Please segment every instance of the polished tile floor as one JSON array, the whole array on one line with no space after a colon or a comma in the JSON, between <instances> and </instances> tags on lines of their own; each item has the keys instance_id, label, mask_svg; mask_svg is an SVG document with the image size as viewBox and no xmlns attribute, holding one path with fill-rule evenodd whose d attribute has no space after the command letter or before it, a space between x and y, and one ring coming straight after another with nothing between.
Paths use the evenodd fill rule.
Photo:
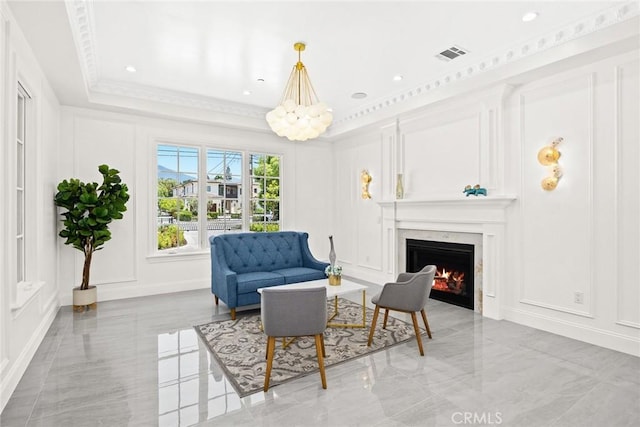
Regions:
<instances>
[{"instance_id":1,"label":"polished tile floor","mask_svg":"<svg viewBox=\"0 0 640 427\"><path fill-rule=\"evenodd\" d=\"M328 390L322 390L318 375L311 375L240 399L213 358L194 333L192 326L228 316L225 306L215 307L208 289L180 293L100 303L97 312L73 313L69 307L62 307L28 369L0 417L0 426L286 426L453 426L484 425L525 426L636 426L640 417L640 359L505 321L486 320L471 311L431 300L426 306L434 340L425 340L426 357L419 357L416 340L327 369Z\"/></svg>"}]
</instances>

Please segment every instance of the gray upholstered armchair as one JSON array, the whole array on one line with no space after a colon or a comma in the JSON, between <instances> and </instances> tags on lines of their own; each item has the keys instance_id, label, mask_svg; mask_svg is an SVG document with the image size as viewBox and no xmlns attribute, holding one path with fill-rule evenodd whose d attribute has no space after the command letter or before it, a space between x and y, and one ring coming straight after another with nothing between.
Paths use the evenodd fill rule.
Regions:
<instances>
[{"instance_id":1,"label":"gray upholstered armchair","mask_svg":"<svg viewBox=\"0 0 640 427\"><path fill-rule=\"evenodd\" d=\"M396 281L385 284L381 292L372 298L372 303L376 305L368 339L368 345L371 345L376 324L380 308L385 308L385 314L382 328L386 328L388 318L389 310L401 311L411 314L412 320L421 357L424 353L422 343L420 336L420 330L417 321L416 312L420 311L429 338L431 339L432 337L424 308L428 300L431 290L437 266L429 265L424 267L421 271L414 273L400 273Z\"/></svg>"},{"instance_id":2,"label":"gray upholstered armchair","mask_svg":"<svg viewBox=\"0 0 640 427\"><path fill-rule=\"evenodd\" d=\"M282 337L315 336L315 343L323 390L327 389L323 358L325 354L323 334L326 328L327 320L327 304L326 289L323 285L319 287L294 289L265 288L261 290L261 314L263 329L268 338L266 350L267 366L265 376L264 391L268 391L276 344L275 338Z\"/></svg>"}]
</instances>

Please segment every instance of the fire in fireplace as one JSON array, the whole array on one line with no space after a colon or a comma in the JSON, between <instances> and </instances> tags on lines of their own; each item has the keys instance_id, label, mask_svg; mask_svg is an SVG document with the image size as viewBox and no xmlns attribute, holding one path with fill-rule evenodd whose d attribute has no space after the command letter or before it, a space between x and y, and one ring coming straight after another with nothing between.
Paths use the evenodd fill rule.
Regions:
<instances>
[{"instance_id":1,"label":"fire in fireplace","mask_svg":"<svg viewBox=\"0 0 640 427\"><path fill-rule=\"evenodd\" d=\"M406 272L417 272L427 265L436 265L436 273L431 294L432 298L474 310L474 246L470 244L406 239Z\"/></svg>"}]
</instances>

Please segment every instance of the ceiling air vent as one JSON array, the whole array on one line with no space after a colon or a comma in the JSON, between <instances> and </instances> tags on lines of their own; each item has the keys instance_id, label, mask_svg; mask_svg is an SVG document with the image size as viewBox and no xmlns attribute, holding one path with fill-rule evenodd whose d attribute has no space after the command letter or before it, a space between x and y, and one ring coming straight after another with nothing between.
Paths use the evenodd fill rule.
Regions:
<instances>
[{"instance_id":1,"label":"ceiling air vent","mask_svg":"<svg viewBox=\"0 0 640 427\"><path fill-rule=\"evenodd\" d=\"M468 53L468 51L458 46L453 46L436 55L436 58L447 62L452 60L460 56L464 55Z\"/></svg>"}]
</instances>

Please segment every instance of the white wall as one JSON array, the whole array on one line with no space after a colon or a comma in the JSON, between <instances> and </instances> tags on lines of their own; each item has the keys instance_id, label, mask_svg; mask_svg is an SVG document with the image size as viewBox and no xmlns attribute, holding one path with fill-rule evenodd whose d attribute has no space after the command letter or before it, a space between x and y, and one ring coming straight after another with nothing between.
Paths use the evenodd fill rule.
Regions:
<instances>
[{"instance_id":1,"label":"white wall","mask_svg":"<svg viewBox=\"0 0 640 427\"><path fill-rule=\"evenodd\" d=\"M373 130L340 140L334 143L332 173L334 189L331 197L334 202L332 235L338 260L344 269L343 274L367 280L376 280L382 272L382 259L381 210L377 202L381 197L383 189L383 179L381 135L379 131ZM363 199L361 177L363 169L367 170L372 179L369 185L370 199Z\"/></svg>"},{"instance_id":2,"label":"white wall","mask_svg":"<svg viewBox=\"0 0 640 427\"><path fill-rule=\"evenodd\" d=\"M59 307L56 276L57 272L56 217L54 203L56 163L49 160L56 158L59 139L59 104L54 94L5 3L0 3L0 100L0 130L2 134L2 143L0 159L0 172L2 179L0 221L0 324L0 408L4 407L51 323ZM18 80L32 97L28 103L27 134L25 139L27 172L25 188L26 198L26 220L25 239L27 246L27 273L25 282L17 285L16 236L16 105Z\"/></svg>"},{"instance_id":3,"label":"white wall","mask_svg":"<svg viewBox=\"0 0 640 427\"><path fill-rule=\"evenodd\" d=\"M301 144L287 141L270 134L131 115L68 107L64 107L62 115L62 137L59 179L77 177L83 180L97 180L97 166L104 163L121 171L122 180L129 186L131 197L123 220L114 222L111 228L113 239L93 257L91 283L98 285L99 301L210 287L210 260L208 250L198 254L167 256L154 256L155 214L155 144L160 141L188 144L207 144L214 147L272 153L282 155L282 173L281 216L283 229L309 232L311 250L318 258L326 259L328 252L328 235L331 205L326 202L330 199L330 171L325 166L330 163L331 146L323 141ZM80 282L82 254L72 248L63 246L60 240L60 298L64 306L71 303L71 289Z\"/></svg>"},{"instance_id":4,"label":"white wall","mask_svg":"<svg viewBox=\"0 0 640 427\"><path fill-rule=\"evenodd\" d=\"M506 125L515 150L513 160L519 167L513 177L519 184L519 202L513 220L515 230L513 248L516 257L509 274L516 286L510 288L507 318L529 325L631 353L640 355L640 290L639 284L640 201L639 148L639 55L636 51L530 83L519 88L509 100L510 120ZM551 192L540 191L540 180L549 173L537 162L537 151L558 136L565 139L558 147L562 154L559 162L564 172L556 190ZM575 302L576 293L583 295L584 303Z\"/></svg>"},{"instance_id":5,"label":"white wall","mask_svg":"<svg viewBox=\"0 0 640 427\"><path fill-rule=\"evenodd\" d=\"M640 356L640 288L637 283L640 272L640 177L638 166L640 158L638 121L640 100L638 50L624 54L574 67L564 67L564 71L542 78L539 73L520 76L520 86L505 84L435 104L415 113L398 117L397 132L394 125L381 124L377 129L364 129L336 141L334 145L336 171L334 191L338 195L334 222L338 241L337 254L347 273L381 283L392 278L386 265L395 263L373 255L379 246L388 247L397 243L386 237L389 227L380 228L380 207L375 203L389 201L396 173L404 173L405 198L410 201L461 198L464 186L478 183L489 190L490 196L515 195L517 201L507 211L505 256L503 260L506 286L500 290L500 313L505 319ZM557 137L563 137L561 163L565 174L554 192L544 192L539 183L549 172L537 162L537 151ZM374 200L364 202L358 198L356 172L362 168L372 168L375 183L382 183L383 191L373 193ZM583 295L584 303L574 303L576 291Z\"/></svg>"}]
</instances>

